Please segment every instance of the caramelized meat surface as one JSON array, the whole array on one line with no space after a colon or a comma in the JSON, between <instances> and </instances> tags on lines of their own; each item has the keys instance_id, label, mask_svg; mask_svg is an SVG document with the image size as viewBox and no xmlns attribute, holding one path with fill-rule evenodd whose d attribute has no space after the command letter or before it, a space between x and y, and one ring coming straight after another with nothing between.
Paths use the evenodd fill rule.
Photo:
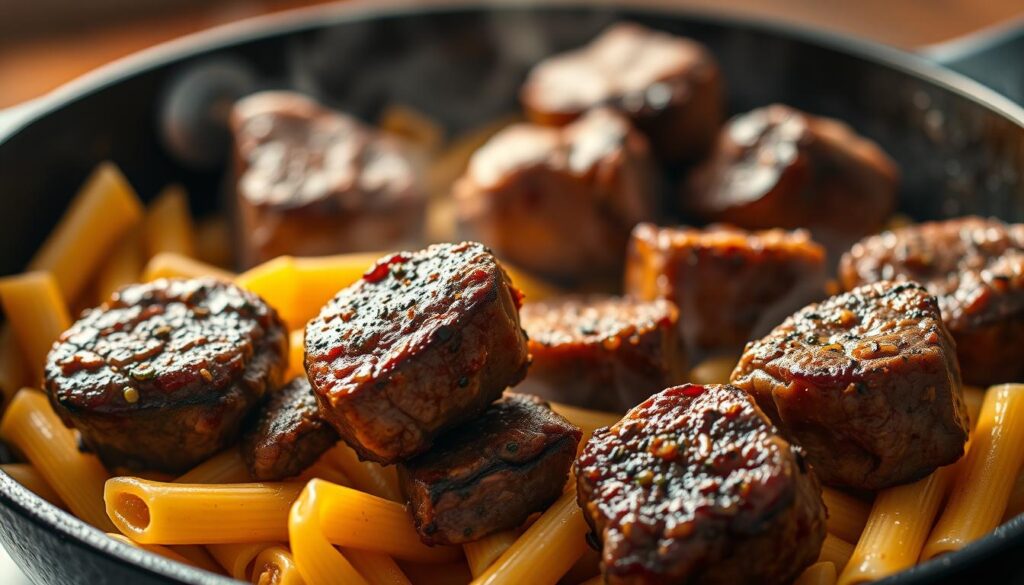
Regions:
<instances>
[{"instance_id":1,"label":"caramelized meat surface","mask_svg":"<svg viewBox=\"0 0 1024 585\"><path fill-rule=\"evenodd\" d=\"M757 583L767 585L787 585L817 558L825 533L825 511L817 478L804 463L800 449L785 441L747 394L732 385L685 385L666 389L636 407L614 426L597 430L585 446L576 463L578 497L586 518L602 545L602 570L608 584L712 584Z\"/></svg>"},{"instance_id":2,"label":"caramelized meat surface","mask_svg":"<svg viewBox=\"0 0 1024 585\"><path fill-rule=\"evenodd\" d=\"M321 417L317 403L308 380L303 375L293 379L282 388L271 394L254 425L243 436L241 443L241 453L253 479L261 481L275 481L297 475L312 464L338 441L338 435L330 425Z\"/></svg>"},{"instance_id":3,"label":"caramelized meat surface","mask_svg":"<svg viewBox=\"0 0 1024 585\"><path fill-rule=\"evenodd\" d=\"M379 250L417 244L421 236L426 197L416 185L416 167L398 142L368 127L351 117L329 109L300 94L291 92L261 92L242 99L233 108L231 119L236 155L236 193L242 261L246 267L284 254L312 256L351 251Z\"/></svg>"},{"instance_id":4,"label":"caramelized meat surface","mask_svg":"<svg viewBox=\"0 0 1024 585\"><path fill-rule=\"evenodd\" d=\"M641 301L627 297L595 296L570 296L526 304L521 311L522 324L529 340L528 347L532 360L528 375L516 390L600 411L623 412L662 389L682 382L685 374L685 355L678 331L678 311L672 302L664 300Z\"/></svg>"},{"instance_id":5,"label":"caramelized meat surface","mask_svg":"<svg viewBox=\"0 0 1024 585\"><path fill-rule=\"evenodd\" d=\"M55 344L47 359L45 386L55 409L68 424L79 430L85 443L110 467L178 473L190 468L235 441L245 418L261 403L265 393L281 385L287 362L288 335L276 312L259 297L226 282L209 279L172 279L125 287L100 306L87 311Z\"/></svg>"},{"instance_id":6,"label":"caramelized meat surface","mask_svg":"<svg viewBox=\"0 0 1024 585\"><path fill-rule=\"evenodd\" d=\"M985 386L998 383L1020 381L1024 376L1024 362L1019 351L1024 344L1024 224L1007 224L995 219L966 217L911 226L867 238L854 246L842 259L839 270L842 284L848 289L883 279L920 282L937 298L944 322L953 336L965 383Z\"/></svg>"},{"instance_id":7,"label":"caramelized meat surface","mask_svg":"<svg viewBox=\"0 0 1024 585\"><path fill-rule=\"evenodd\" d=\"M733 383L750 393L773 421L792 439L805 448L810 460L823 483L859 489L875 490L916 480L941 466L953 463L962 455L968 428L953 340L943 324L935 299L916 283L882 282L855 289L802 309L762 339L749 345L732 376Z\"/></svg>"},{"instance_id":8,"label":"caramelized meat surface","mask_svg":"<svg viewBox=\"0 0 1024 585\"><path fill-rule=\"evenodd\" d=\"M548 58L534 67L521 90L520 98L530 118L537 123L548 125L565 125L596 106L611 106L627 116L650 138L658 156L670 160L691 160L699 158L708 151L724 116L724 103L722 81L717 63L707 49L695 41L652 30L633 23L621 23L611 27L584 47Z\"/></svg>"},{"instance_id":9,"label":"caramelized meat surface","mask_svg":"<svg viewBox=\"0 0 1024 585\"><path fill-rule=\"evenodd\" d=\"M639 221L650 219L656 211L655 172L646 139L631 126L628 120L610 110L600 108L564 128L549 128L527 124L514 125L500 132L474 154L464 175L454 186L460 224L473 237L493 247L498 255L517 265L561 281L596 279L620 274L629 230Z\"/></svg>"},{"instance_id":10,"label":"caramelized meat surface","mask_svg":"<svg viewBox=\"0 0 1024 585\"><path fill-rule=\"evenodd\" d=\"M823 249L808 237L806 232L776 230L748 232L726 226L712 226L706 229L657 227L650 224L639 224L633 231L627 262L625 287L627 293L642 299L665 299L673 301L679 309L680 330L691 357L702 353L739 352L747 341L768 331L796 309L823 296L825 255Z\"/></svg>"},{"instance_id":11,"label":"caramelized meat surface","mask_svg":"<svg viewBox=\"0 0 1024 585\"><path fill-rule=\"evenodd\" d=\"M492 533L520 526L533 513L542 511L562 494L582 432L550 409L546 403L536 397L508 392L504 397L474 419L441 437L428 452L399 465L399 477L422 540L429 545L462 543L477 540Z\"/></svg>"},{"instance_id":12,"label":"caramelized meat surface","mask_svg":"<svg viewBox=\"0 0 1024 585\"><path fill-rule=\"evenodd\" d=\"M810 115L783 105L770 105L735 117L722 129L712 156L691 175L682 206L706 220L729 223L748 229L809 227L821 241L844 241L847 247L851 240L878 230L895 208L898 174L896 166L878 146L839 121Z\"/></svg>"},{"instance_id":13,"label":"caramelized meat surface","mask_svg":"<svg viewBox=\"0 0 1024 585\"><path fill-rule=\"evenodd\" d=\"M338 293L305 328L305 367L323 414L362 458L388 464L407 459L426 450L439 434L480 414L506 387L522 381L528 365L526 342L518 317L521 295L488 250L482 244L466 242L459 244L438 244L416 252L401 252L380 259L358 282Z\"/></svg>"}]
</instances>

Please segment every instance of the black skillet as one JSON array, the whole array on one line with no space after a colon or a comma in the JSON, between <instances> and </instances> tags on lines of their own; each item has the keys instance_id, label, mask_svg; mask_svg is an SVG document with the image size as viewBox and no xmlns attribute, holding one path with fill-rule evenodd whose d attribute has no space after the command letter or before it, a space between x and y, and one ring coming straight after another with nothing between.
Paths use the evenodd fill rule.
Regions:
<instances>
[{"instance_id":1,"label":"black skillet","mask_svg":"<svg viewBox=\"0 0 1024 585\"><path fill-rule=\"evenodd\" d=\"M444 122L454 133L516 109L515 91L527 68L545 55L581 44L610 23L624 18L696 38L710 46L725 71L731 110L735 112L776 101L844 120L882 144L904 171L901 210L920 220L981 212L1020 222L1024 214L1024 110L1005 97L916 55L791 27L703 15L663 7L618 9L575 6L482 7L473 2L457 6L380 9L344 5L323 7L234 26L184 39L107 67L24 108L0 126L0 275L20 271L58 218L88 171L105 158L116 161L145 198L172 180L185 183L199 212L217 207L226 149L215 119L218 99L259 87L295 87L372 120L387 100L409 104ZM35 583L225 583L231 580L171 562L115 541L48 504L0 472L0 541ZM1024 516L1020 516L971 546L884 581L889 584L1024 582ZM992 38L977 38L933 52L955 67L1021 100L1024 96L1024 26L1015 26Z\"/></svg>"}]
</instances>

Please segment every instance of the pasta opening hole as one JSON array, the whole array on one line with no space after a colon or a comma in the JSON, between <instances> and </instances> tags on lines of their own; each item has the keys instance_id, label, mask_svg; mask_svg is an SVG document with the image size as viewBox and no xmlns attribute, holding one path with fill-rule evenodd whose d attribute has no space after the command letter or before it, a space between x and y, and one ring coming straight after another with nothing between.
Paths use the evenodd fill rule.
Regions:
<instances>
[{"instance_id":1,"label":"pasta opening hole","mask_svg":"<svg viewBox=\"0 0 1024 585\"><path fill-rule=\"evenodd\" d=\"M148 504L141 498L133 494L123 493L118 496L116 509L118 515L128 527L138 532L142 532L149 526L151 519Z\"/></svg>"},{"instance_id":2,"label":"pasta opening hole","mask_svg":"<svg viewBox=\"0 0 1024 585\"><path fill-rule=\"evenodd\" d=\"M279 585L280 581L280 571L276 564L272 563L266 563L259 568L259 572L253 576L253 582L259 585Z\"/></svg>"}]
</instances>

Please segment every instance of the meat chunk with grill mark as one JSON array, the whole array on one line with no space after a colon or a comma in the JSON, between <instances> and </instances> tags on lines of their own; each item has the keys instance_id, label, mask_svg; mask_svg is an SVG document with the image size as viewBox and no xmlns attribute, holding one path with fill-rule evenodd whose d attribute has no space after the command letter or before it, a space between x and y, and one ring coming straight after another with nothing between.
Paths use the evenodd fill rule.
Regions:
<instances>
[{"instance_id":1,"label":"meat chunk with grill mark","mask_svg":"<svg viewBox=\"0 0 1024 585\"><path fill-rule=\"evenodd\" d=\"M1019 351L1024 344L1024 224L1007 224L996 219L967 217L910 226L866 238L854 246L840 261L840 277L846 290L882 279L920 282L937 298L944 322L953 335L964 382L981 386L1018 381L1024 378L1024 364Z\"/></svg>"},{"instance_id":2,"label":"meat chunk with grill mark","mask_svg":"<svg viewBox=\"0 0 1024 585\"><path fill-rule=\"evenodd\" d=\"M885 281L857 288L800 310L761 340L749 344L732 376L732 383L748 391L779 428L807 451L809 460L824 483L858 489L875 490L920 479L941 466L955 462L963 453L968 427L954 343L942 321L936 301L919 283L897 283Z\"/></svg>"},{"instance_id":3,"label":"meat chunk with grill mark","mask_svg":"<svg viewBox=\"0 0 1024 585\"><path fill-rule=\"evenodd\" d=\"M803 459L801 450L784 439L748 395L732 385L685 385L665 389L629 411L624 418L611 427L596 430L576 462L578 497L585 517L600 542L603 575L609 584L670 584L721 585L739 583L787 585L817 558L825 533L825 510L818 481Z\"/></svg>"},{"instance_id":4,"label":"meat chunk with grill mark","mask_svg":"<svg viewBox=\"0 0 1024 585\"><path fill-rule=\"evenodd\" d=\"M359 281L338 293L305 328L305 368L324 417L362 458L385 464L399 462L425 451L440 434L480 414L508 386L518 383L525 375L528 364L526 340L519 321L520 294L488 249L479 243L465 242L458 244L438 244L416 252L401 252L381 258Z\"/></svg>"},{"instance_id":5,"label":"meat chunk with grill mark","mask_svg":"<svg viewBox=\"0 0 1024 585\"><path fill-rule=\"evenodd\" d=\"M515 528L523 524L531 514L542 511L562 494L581 436L581 431L554 412L539 397L507 392L502 399L492 405L481 415L441 437L428 452L399 465L399 477L421 539L429 545L458 544L477 540L498 531Z\"/></svg>"},{"instance_id":6,"label":"meat chunk with grill mark","mask_svg":"<svg viewBox=\"0 0 1024 585\"><path fill-rule=\"evenodd\" d=\"M683 381L686 370L685 354L678 332L678 312L671 300L640 301L629 297L593 296L570 296L525 304L521 312L521 321L529 339L528 346L532 361L527 377L516 389L552 400L604 411L624 412L656 392Z\"/></svg>"},{"instance_id":7,"label":"meat chunk with grill mark","mask_svg":"<svg viewBox=\"0 0 1024 585\"><path fill-rule=\"evenodd\" d=\"M258 407L267 392L280 386L286 369L288 335L276 312L257 296L228 283L212 279L162 279L150 283L126 286L97 308L90 309L60 337L49 354L45 370L45 387L55 409L66 423L80 430L84 443L99 455L107 466L175 473L184 471L236 441L244 419Z\"/></svg>"}]
</instances>

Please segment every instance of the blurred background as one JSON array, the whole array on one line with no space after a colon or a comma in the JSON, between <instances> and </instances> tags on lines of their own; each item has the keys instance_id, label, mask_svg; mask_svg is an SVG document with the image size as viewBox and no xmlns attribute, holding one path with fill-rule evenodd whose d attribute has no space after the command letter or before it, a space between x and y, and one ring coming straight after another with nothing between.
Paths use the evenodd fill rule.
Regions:
<instances>
[{"instance_id":1,"label":"blurred background","mask_svg":"<svg viewBox=\"0 0 1024 585\"><path fill-rule=\"evenodd\" d=\"M324 3L319 0L0 0L0 108L8 107L40 95L96 67L139 50L202 29L255 16ZM860 0L854 3L843 0L681 0L669 3L713 11L771 18L864 37L906 49L939 42L1024 15L1023 0ZM362 0L364 4L372 4L374 0Z\"/></svg>"}]
</instances>

